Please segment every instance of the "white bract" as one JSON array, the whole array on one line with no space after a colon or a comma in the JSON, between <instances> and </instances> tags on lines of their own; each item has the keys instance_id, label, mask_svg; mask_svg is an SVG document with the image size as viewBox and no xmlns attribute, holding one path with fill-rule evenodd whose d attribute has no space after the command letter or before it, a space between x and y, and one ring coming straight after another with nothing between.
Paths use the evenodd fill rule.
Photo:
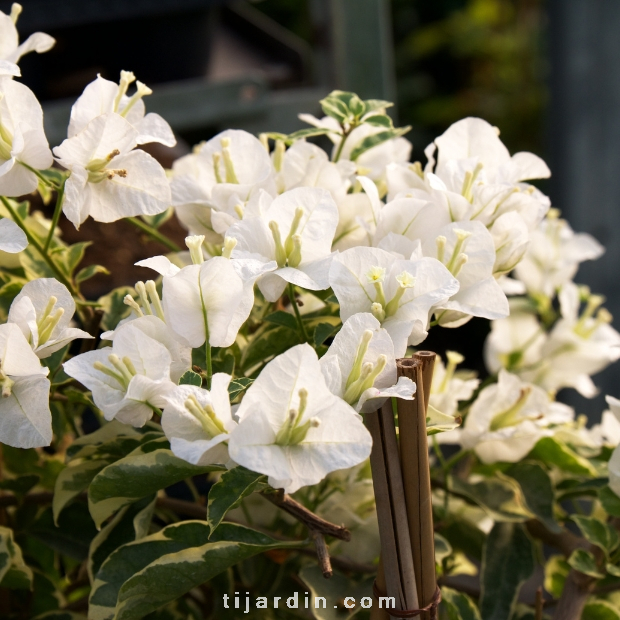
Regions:
<instances>
[{"instance_id":1,"label":"white bract","mask_svg":"<svg viewBox=\"0 0 620 620\"><path fill-rule=\"evenodd\" d=\"M87 86L82 94L72 106L68 132L68 137L72 138L85 128L89 122L98 116L109 113L116 113L125 118L138 132L136 144L144 144L152 142L158 142L166 146L171 147L177 143L169 124L159 115L155 113L145 114L145 105L142 97L149 95L153 92L141 82L136 82L136 91L131 97L127 95L128 88L135 80L134 73L121 70L120 83L116 84L99 76Z\"/></svg>"},{"instance_id":2,"label":"white bract","mask_svg":"<svg viewBox=\"0 0 620 620\"><path fill-rule=\"evenodd\" d=\"M229 435L237 425L232 416L228 390L231 376L223 373L216 373L212 378L211 391L190 385L178 385L167 395L162 417L162 427L170 442L172 451L176 456L196 465L205 465L213 463L225 464L229 461L227 445Z\"/></svg>"},{"instance_id":3,"label":"white bract","mask_svg":"<svg viewBox=\"0 0 620 620\"><path fill-rule=\"evenodd\" d=\"M13 301L9 310L8 323L13 323L17 325L37 356L42 359L51 355L76 338L94 338L90 334L80 329L70 326L75 310L75 303L68 289L54 278L41 278L27 283Z\"/></svg>"},{"instance_id":4,"label":"white bract","mask_svg":"<svg viewBox=\"0 0 620 620\"><path fill-rule=\"evenodd\" d=\"M52 439L51 413L49 405L50 382L46 377L49 371L47 367L42 367L40 361L34 353L17 325L7 323L0 326L0 387L2 396L0 398L0 442L14 447L27 448L42 447L50 444Z\"/></svg>"},{"instance_id":5,"label":"white bract","mask_svg":"<svg viewBox=\"0 0 620 620\"><path fill-rule=\"evenodd\" d=\"M460 437L461 446L466 449L473 449L478 457L485 463L506 462L518 462L527 455L541 437L552 434L548 427L552 424L559 424L571 421L574 415L571 409L565 405L551 401L547 393L539 387L523 382L516 376L501 369L498 382L483 389L471 407L465 421Z\"/></svg>"},{"instance_id":6,"label":"white bract","mask_svg":"<svg viewBox=\"0 0 620 620\"><path fill-rule=\"evenodd\" d=\"M20 252L28 246L28 240L23 230L13 221L3 217L0 221L0 251L15 254Z\"/></svg>"},{"instance_id":7,"label":"white bract","mask_svg":"<svg viewBox=\"0 0 620 620\"><path fill-rule=\"evenodd\" d=\"M288 283L312 290L323 290L329 287L328 273L332 257L331 246L338 220L338 210L329 192L318 188L299 188L288 191L276 198L259 217L245 218L228 229L227 236L237 241L232 253L233 259L255 259L266 265L275 262L271 272L261 276L257 283L267 301L276 301L282 294Z\"/></svg>"},{"instance_id":8,"label":"white bract","mask_svg":"<svg viewBox=\"0 0 620 620\"><path fill-rule=\"evenodd\" d=\"M398 379L392 338L371 313L360 313L352 316L347 320L331 344L327 353L321 358L320 363L327 386L335 395L341 397L359 412L376 411L390 396L411 400L416 390L415 384L405 376Z\"/></svg>"},{"instance_id":9,"label":"white bract","mask_svg":"<svg viewBox=\"0 0 620 620\"><path fill-rule=\"evenodd\" d=\"M329 273L329 282L339 302L341 319L345 321L354 314L368 312L372 314L389 333L394 343L395 357L403 357L407 344L418 344L426 338L430 312L433 307L444 302L458 291L458 282L440 262L432 258L423 258L413 261L399 259L394 255L381 249L359 247L350 249L335 256Z\"/></svg>"},{"instance_id":10,"label":"white bract","mask_svg":"<svg viewBox=\"0 0 620 620\"><path fill-rule=\"evenodd\" d=\"M167 402L165 398L175 386L170 377L170 370L172 361L170 352L163 344L150 337L131 322L120 329L114 338L113 346L91 351L74 357L63 365L66 373L77 380L92 391L94 403L103 413L107 420L116 419L132 426L141 427L152 417L153 409L164 407Z\"/></svg>"},{"instance_id":11,"label":"white bract","mask_svg":"<svg viewBox=\"0 0 620 620\"><path fill-rule=\"evenodd\" d=\"M135 149L140 135L137 129L118 113L106 113L94 118L76 135L65 140L54 152L60 164L71 172L66 182L63 209L66 216L77 228L90 216L99 222L112 222L125 217L141 215L155 215L168 209L171 203L170 188L165 172L160 164L143 150Z\"/></svg>"},{"instance_id":12,"label":"white bract","mask_svg":"<svg viewBox=\"0 0 620 620\"><path fill-rule=\"evenodd\" d=\"M33 51L40 53L48 52L55 44L55 39L49 35L41 32L36 32L30 35L25 41L20 44L16 24L18 18L22 11L22 6L17 3L12 3L10 15L0 12L0 59L13 63L18 63L22 56Z\"/></svg>"},{"instance_id":13,"label":"white bract","mask_svg":"<svg viewBox=\"0 0 620 620\"><path fill-rule=\"evenodd\" d=\"M267 364L245 395L237 412L239 425L229 436L229 456L236 462L250 469L269 476L269 484L275 488L282 488L290 494L303 486L319 483L329 472L358 465L369 456L372 440L360 417L351 406L330 392L325 382L316 353L308 344L293 347Z\"/></svg>"},{"instance_id":14,"label":"white bract","mask_svg":"<svg viewBox=\"0 0 620 620\"><path fill-rule=\"evenodd\" d=\"M442 359L438 356L435 363L429 404L439 411L447 415L456 416L458 412L458 402L470 399L480 382L471 371L457 371L457 366L464 361L464 356L454 351L446 351L447 365L443 363ZM443 437L443 434L438 437Z\"/></svg>"},{"instance_id":15,"label":"white bract","mask_svg":"<svg viewBox=\"0 0 620 620\"><path fill-rule=\"evenodd\" d=\"M37 189L38 181L36 171L49 168L54 161L43 128L43 112L40 104L30 89L8 77L0 77L0 195L17 197L29 193Z\"/></svg>"}]
</instances>

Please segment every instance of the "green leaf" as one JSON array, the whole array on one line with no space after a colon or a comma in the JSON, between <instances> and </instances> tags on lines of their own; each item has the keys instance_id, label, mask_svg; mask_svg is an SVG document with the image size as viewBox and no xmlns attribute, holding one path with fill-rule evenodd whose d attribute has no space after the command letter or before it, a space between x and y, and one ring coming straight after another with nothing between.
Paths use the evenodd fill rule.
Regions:
<instances>
[{"instance_id":1,"label":"green leaf","mask_svg":"<svg viewBox=\"0 0 620 620\"><path fill-rule=\"evenodd\" d=\"M283 326L274 326L267 323L262 326L255 334L249 345L245 348L241 362L241 369L246 372L284 352L293 346L300 343L299 335L297 331Z\"/></svg>"},{"instance_id":2,"label":"green leaf","mask_svg":"<svg viewBox=\"0 0 620 620\"><path fill-rule=\"evenodd\" d=\"M64 267L65 274L71 276L76 268L83 259L86 250L93 242L88 241L86 242L80 242L72 245L58 253L61 255L61 263Z\"/></svg>"},{"instance_id":3,"label":"green leaf","mask_svg":"<svg viewBox=\"0 0 620 620\"><path fill-rule=\"evenodd\" d=\"M299 542L284 543L245 527L227 523L222 524L209 540L210 528L204 521L185 521L165 528L157 533L121 547L106 560L96 576L90 596L89 615L90 620L127 620L131 618L141 618L172 600L176 599L192 588L207 581L230 566L263 551L280 548L294 548L299 546Z\"/></svg>"},{"instance_id":4,"label":"green leaf","mask_svg":"<svg viewBox=\"0 0 620 620\"><path fill-rule=\"evenodd\" d=\"M310 137L312 137L334 133L333 131L327 128L311 127L309 128L302 129L292 133L285 137L286 142L290 144L300 139L304 139Z\"/></svg>"},{"instance_id":5,"label":"green leaf","mask_svg":"<svg viewBox=\"0 0 620 620\"><path fill-rule=\"evenodd\" d=\"M442 536L436 532L434 534L435 556L436 564L441 564L445 558L451 555L453 551L451 546L449 542Z\"/></svg>"},{"instance_id":6,"label":"green leaf","mask_svg":"<svg viewBox=\"0 0 620 620\"><path fill-rule=\"evenodd\" d=\"M362 139L352 150L349 157L350 161L355 161L364 153L370 149L383 143L393 138L399 137L410 130L410 127L405 127L403 128L386 130L373 134Z\"/></svg>"},{"instance_id":7,"label":"green leaf","mask_svg":"<svg viewBox=\"0 0 620 620\"><path fill-rule=\"evenodd\" d=\"M40 481L40 476L35 474L30 475L24 475L16 478L0 481L0 489L8 490L17 495L24 495L34 487Z\"/></svg>"},{"instance_id":8,"label":"green leaf","mask_svg":"<svg viewBox=\"0 0 620 620\"><path fill-rule=\"evenodd\" d=\"M620 620L620 609L615 605L608 601L599 599L597 600L590 600L586 605L582 613L581 620Z\"/></svg>"},{"instance_id":9,"label":"green leaf","mask_svg":"<svg viewBox=\"0 0 620 620\"><path fill-rule=\"evenodd\" d=\"M88 566L88 571L91 583L106 559L117 549L124 544L144 538L148 533L148 528L151 521L156 500L156 496L149 496L120 510L92 540L89 551Z\"/></svg>"},{"instance_id":10,"label":"green leaf","mask_svg":"<svg viewBox=\"0 0 620 620\"><path fill-rule=\"evenodd\" d=\"M140 216L146 223L155 228L158 229L167 221L171 218L174 213L174 209L171 207L163 212L155 215L142 215Z\"/></svg>"},{"instance_id":11,"label":"green leaf","mask_svg":"<svg viewBox=\"0 0 620 620\"><path fill-rule=\"evenodd\" d=\"M583 535L590 543L597 546L607 554L617 548L620 542L618 534L615 528L595 518L579 515L572 515L571 519L577 524Z\"/></svg>"},{"instance_id":12,"label":"green leaf","mask_svg":"<svg viewBox=\"0 0 620 620\"><path fill-rule=\"evenodd\" d=\"M566 578L570 570L570 566L563 555L552 555L547 561L545 568L545 572L544 587L553 597L557 599L561 596L564 586Z\"/></svg>"},{"instance_id":13,"label":"green leaf","mask_svg":"<svg viewBox=\"0 0 620 620\"><path fill-rule=\"evenodd\" d=\"M364 101L366 113L370 113L379 110L383 110L392 107L394 104L391 102L383 100L370 99Z\"/></svg>"},{"instance_id":14,"label":"green leaf","mask_svg":"<svg viewBox=\"0 0 620 620\"><path fill-rule=\"evenodd\" d=\"M613 492L609 486L606 486L599 491L599 499L605 511L611 516L616 517L620 517L620 498Z\"/></svg>"},{"instance_id":15,"label":"green leaf","mask_svg":"<svg viewBox=\"0 0 620 620\"><path fill-rule=\"evenodd\" d=\"M28 280L35 280L39 278L52 278L57 276L47 263L35 249L30 244L26 249L19 253L19 260L21 265L24 270Z\"/></svg>"},{"instance_id":16,"label":"green leaf","mask_svg":"<svg viewBox=\"0 0 620 620\"><path fill-rule=\"evenodd\" d=\"M523 583L533 574L535 567L535 558L533 546L522 525L513 523L496 523L488 536L486 541L481 572L481 587L480 610L483 620L504 620L509 617L516 603L519 591Z\"/></svg>"},{"instance_id":17,"label":"green leaf","mask_svg":"<svg viewBox=\"0 0 620 620\"><path fill-rule=\"evenodd\" d=\"M90 512L98 529L105 520L122 507L148 496L175 483L194 476L214 471L224 471L224 467L219 465L201 466L193 465L175 456L169 449L157 449L145 454L131 454L109 465L96 475L88 489L88 499Z\"/></svg>"},{"instance_id":18,"label":"green leaf","mask_svg":"<svg viewBox=\"0 0 620 620\"><path fill-rule=\"evenodd\" d=\"M200 375L196 373L191 370L188 370L183 374L179 380L178 385L192 385L198 387L202 387L202 379Z\"/></svg>"},{"instance_id":19,"label":"green leaf","mask_svg":"<svg viewBox=\"0 0 620 620\"><path fill-rule=\"evenodd\" d=\"M55 611L47 612L43 614L39 615L31 620L86 620L86 616L76 613L64 610Z\"/></svg>"},{"instance_id":20,"label":"green leaf","mask_svg":"<svg viewBox=\"0 0 620 620\"><path fill-rule=\"evenodd\" d=\"M439 608L446 612L446 620L481 620L480 612L470 597L463 593L444 586L441 587L442 601Z\"/></svg>"},{"instance_id":21,"label":"green leaf","mask_svg":"<svg viewBox=\"0 0 620 620\"><path fill-rule=\"evenodd\" d=\"M236 363L235 356L232 352L221 348L219 355L213 359L213 373L224 373L232 376L234 374L235 364Z\"/></svg>"},{"instance_id":22,"label":"green leaf","mask_svg":"<svg viewBox=\"0 0 620 620\"><path fill-rule=\"evenodd\" d=\"M620 577L620 566L616 566L612 564L608 563L605 568L606 568L606 572L611 575L616 577Z\"/></svg>"},{"instance_id":23,"label":"green leaf","mask_svg":"<svg viewBox=\"0 0 620 620\"><path fill-rule=\"evenodd\" d=\"M108 460L86 460L77 464L66 467L59 475L56 481L53 500L52 504L53 508L54 522L57 523L60 514L64 507L68 505L70 501L86 490L96 475L107 466L111 462Z\"/></svg>"},{"instance_id":24,"label":"green leaf","mask_svg":"<svg viewBox=\"0 0 620 620\"><path fill-rule=\"evenodd\" d=\"M542 437L537 443L527 458L539 460L548 466L553 466L558 468L564 472L583 476L596 477L597 473L594 467L584 458L580 456L565 444L558 439L553 437Z\"/></svg>"},{"instance_id":25,"label":"green leaf","mask_svg":"<svg viewBox=\"0 0 620 620\"><path fill-rule=\"evenodd\" d=\"M67 457L69 461L79 458L108 457L117 454L119 459L126 455L140 445L145 433L150 433L157 429L148 423L139 430L115 420L112 420L93 432L75 439L67 449ZM124 444L129 441L129 445Z\"/></svg>"},{"instance_id":26,"label":"green leaf","mask_svg":"<svg viewBox=\"0 0 620 620\"><path fill-rule=\"evenodd\" d=\"M363 122L370 125L374 126L383 127L387 129L393 129L393 124L392 119L388 116L384 114L375 114L364 117Z\"/></svg>"},{"instance_id":27,"label":"green leaf","mask_svg":"<svg viewBox=\"0 0 620 620\"><path fill-rule=\"evenodd\" d=\"M99 265L89 265L78 272L75 277L75 282L79 284L93 277L98 274L110 275L110 273L108 269L103 266Z\"/></svg>"},{"instance_id":28,"label":"green leaf","mask_svg":"<svg viewBox=\"0 0 620 620\"><path fill-rule=\"evenodd\" d=\"M20 547L14 542L13 531L9 528L0 526L0 585L12 589L30 589L32 584L33 576L31 569L25 564Z\"/></svg>"},{"instance_id":29,"label":"green leaf","mask_svg":"<svg viewBox=\"0 0 620 620\"><path fill-rule=\"evenodd\" d=\"M254 380L250 378L246 377L239 377L239 378L231 380L228 387L229 397L230 401L232 402L246 390L250 387Z\"/></svg>"},{"instance_id":30,"label":"green leaf","mask_svg":"<svg viewBox=\"0 0 620 620\"><path fill-rule=\"evenodd\" d=\"M322 345L328 338L334 334L339 330L339 326L335 326L329 323L319 323L316 327L313 336L315 347Z\"/></svg>"},{"instance_id":31,"label":"green leaf","mask_svg":"<svg viewBox=\"0 0 620 620\"><path fill-rule=\"evenodd\" d=\"M104 311L104 314L101 321L101 328L106 331L115 329L119 321L129 316L131 312L131 308L124 303L124 299L127 294L132 296L136 294L135 290L132 287L125 286L116 288L106 295L99 298L98 301Z\"/></svg>"},{"instance_id":32,"label":"green leaf","mask_svg":"<svg viewBox=\"0 0 620 620\"><path fill-rule=\"evenodd\" d=\"M598 579L601 579L605 576L601 573L593 554L583 549L576 549L571 555L568 560L568 564L577 571Z\"/></svg>"},{"instance_id":33,"label":"green leaf","mask_svg":"<svg viewBox=\"0 0 620 620\"><path fill-rule=\"evenodd\" d=\"M297 322L294 316L288 312L282 311L277 311L270 314L264 318L265 322L286 327L293 330L297 330L298 326Z\"/></svg>"},{"instance_id":34,"label":"green leaf","mask_svg":"<svg viewBox=\"0 0 620 620\"><path fill-rule=\"evenodd\" d=\"M220 480L211 487L208 497L207 514L207 522L214 533L227 512L239 506L243 498L253 493L265 479L264 475L248 470L240 465L222 474Z\"/></svg>"},{"instance_id":35,"label":"green leaf","mask_svg":"<svg viewBox=\"0 0 620 620\"><path fill-rule=\"evenodd\" d=\"M535 463L522 462L511 466L505 473L519 483L522 492L527 506L532 513L552 532L559 533L562 529L555 519L553 511L554 503L554 492L551 480L545 470L539 465Z\"/></svg>"},{"instance_id":36,"label":"green leaf","mask_svg":"<svg viewBox=\"0 0 620 620\"><path fill-rule=\"evenodd\" d=\"M333 118L342 124L351 116L348 106L348 102L353 94L354 93L344 93L341 91L333 91L332 93L322 100L320 102L324 114Z\"/></svg>"},{"instance_id":37,"label":"green leaf","mask_svg":"<svg viewBox=\"0 0 620 620\"><path fill-rule=\"evenodd\" d=\"M488 478L472 484L455 477L451 481L450 489L456 493L465 496L480 506L495 520L502 521L521 522L531 519L534 515L527 507L520 486L513 480L497 472L494 478Z\"/></svg>"}]
</instances>

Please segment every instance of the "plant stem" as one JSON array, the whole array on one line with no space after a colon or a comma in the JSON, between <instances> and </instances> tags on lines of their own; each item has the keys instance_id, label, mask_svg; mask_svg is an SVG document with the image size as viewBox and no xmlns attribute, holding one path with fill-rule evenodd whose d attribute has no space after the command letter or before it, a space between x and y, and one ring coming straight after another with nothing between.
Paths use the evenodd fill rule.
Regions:
<instances>
[{"instance_id":1,"label":"plant stem","mask_svg":"<svg viewBox=\"0 0 620 620\"><path fill-rule=\"evenodd\" d=\"M155 228L136 217L128 217L127 220L154 240L159 242L171 251L180 252L181 248L166 236L161 233Z\"/></svg>"},{"instance_id":2,"label":"plant stem","mask_svg":"<svg viewBox=\"0 0 620 620\"><path fill-rule=\"evenodd\" d=\"M338 162L341 156L345 142L347 139L349 135L351 130L348 131L348 132L343 129L343 132L341 141L336 152L334 157L333 162L336 163Z\"/></svg>"},{"instance_id":3,"label":"plant stem","mask_svg":"<svg viewBox=\"0 0 620 620\"><path fill-rule=\"evenodd\" d=\"M302 319L298 306L295 299L295 288L293 284L289 282L288 289L288 295L295 314L296 318L303 341L309 343L309 339L304 325Z\"/></svg>"},{"instance_id":4,"label":"plant stem","mask_svg":"<svg viewBox=\"0 0 620 620\"><path fill-rule=\"evenodd\" d=\"M45 185L58 191L59 186L55 183L41 174L40 171L22 162L19 162L20 164L31 172Z\"/></svg>"},{"instance_id":5,"label":"plant stem","mask_svg":"<svg viewBox=\"0 0 620 620\"><path fill-rule=\"evenodd\" d=\"M207 384L206 389L209 390L211 389L212 377L212 357L211 344L210 346L208 331L207 336L205 343L206 372L206 378Z\"/></svg>"},{"instance_id":6,"label":"plant stem","mask_svg":"<svg viewBox=\"0 0 620 620\"><path fill-rule=\"evenodd\" d=\"M44 245L43 250L47 253L54 235L62 210L62 206L64 195L65 183L61 187L57 189L57 196L55 208L52 221L51 227Z\"/></svg>"},{"instance_id":7,"label":"plant stem","mask_svg":"<svg viewBox=\"0 0 620 620\"><path fill-rule=\"evenodd\" d=\"M27 228L24 223L8 200L4 196L0 196L0 200L5 207L9 212L12 218L15 222L24 232L29 242L37 251L56 275L58 279L69 289L73 296L81 298L81 294L75 288L72 282L62 273L57 265Z\"/></svg>"}]
</instances>

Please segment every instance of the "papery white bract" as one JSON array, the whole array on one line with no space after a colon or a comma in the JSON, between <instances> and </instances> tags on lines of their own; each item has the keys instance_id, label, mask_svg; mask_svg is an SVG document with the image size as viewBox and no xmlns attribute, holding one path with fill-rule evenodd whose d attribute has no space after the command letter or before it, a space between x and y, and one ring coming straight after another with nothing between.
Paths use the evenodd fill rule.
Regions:
<instances>
[{"instance_id":1,"label":"papery white bract","mask_svg":"<svg viewBox=\"0 0 620 620\"><path fill-rule=\"evenodd\" d=\"M406 377L397 378L396 364L392 339L387 331L381 327L380 323L371 313L360 313L352 316L346 321L320 362L327 386L332 392L350 404L359 412L376 411L390 396L411 400L416 390L416 385Z\"/></svg>"},{"instance_id":2,"label":"papery white bract","mask_svg":"<svg viewBox=\"0 0 620 620\"><path fill-rule=\"evenodd\" d=\"M18 253L25 249L28 245L28 240L23 230L14 222L6 218L2 218L0 221L0 251L12 254Z\"/></svg>"},{"instance_id":3,"label":"papery white bract","mask_svg":"<svg viewBox=\"0 0 620 620\"><path fill-rule=\"evenodd\" d=\"M171 354L165 346L147 335L132 322L120 329L114 338L113 347L107 347L76 356L63 364L65 372L91 390L95 405L100 408L107 420L115 419L140 428L152 417L154 407L164 407L166 403L165 397L176 385L170 380Z\"/></svg>"},{"instance_id":4,"label":"papery white bract","mask_svg":"<svg viewBox=\"0 0 620 620\"><path fill-rule=\"evenodd\" d=\"M9 311L8 322L18 325L31 347L38 357L42 359L51 355L76 338L94 338L90 334L80 329L70 326L75 310L75 303L68 289L54 278L41 278L27 283L13 301Z\"/></svg>"},{"instance_id":5,"label":"papery white bract","mask_svg":"<svg viewBox=\"0 0 620 620\"><path fill-rule=\"evenodd\" d=\"M176 456L196 465L205 465L213 463L226 464L229 460L226 442L229 435L237 425L232 416L228 390L231 376L223 373L215 373L212 378L211 391L190 385L179 385L167 395L162 417L162 427L171 444L171 449Z\"/></svg>"},{"instance_id":6,"label":"papery white bract","mask_svg":"<svg viewBox=\"0 0 620 620\"><path fill-rule=\"evenodd\" d=\"M93 119L76 135L66 140L53 150L59 162L71 172L66 182L63 209L66 216L78 228L89 216L100 222L112 222L125 217L141 215L155 215L166 210L171 205L170 186L162 166L152 157L142 150L133 148L138 144L139 133L125 118L115 113L106 113Z\"/></svg>"},{"instance_id":7,"label":"papery white bract","mask_svg":"<svg viewBox=\"0 0 620 620\"><path fill-rule=\"evenodd\" d=\"M46 169L52 165L53 159L43 128L43 112L40 104L30 89L8 77L0 77L0 194L13 197L19 196L32 192L37 188L38 180L35 171Z\"/></svg>"},{"instance_id":8,"label":"papery white bract","mask_svg":"<svg viewBox=\"0 0 620 620\"><path fill-rule=\"evenodd\" d=\"M316 484L331 471L351 467L369 457L372 441L359 415L345 402L331 393L325 383L316 353L308 344L293 347L267 364L245 395L237 413L240 425L230 434L229 451L232 459L243 466L269 476L269 484L275 488L281 488L290 493L306 485Z\"/></svg>"},{"instance_id":9,"label":"papery white bract","mask_svg":"<svg viewBox=\"0 0 620 620\"><path fill-rule=\"evenodd\" d=\"M403 357L407 344L418 344L426 338L430 311L433 306L443 303L458 291L458 282L440 262L432 258L424 258L414 261L400 260L392 254L378 248L365 248L360 247L347 250L334 257L329 276L329 282L339 302L341 319L345 321L352 315L362 312L371 312L392 337L396 357Z\"/></svg>"},{"instance_id":10,"label":"papery white bract","mask_svg":"<svg viewBox=\"0 0 620 620\"><path fill-rule=\"evenodd\" d=\"M55 39L49 35L41 32L36 32L32 34L23 42L19 45L19 37L16 26L18 18L22 11L21 5L13 2L10 15L0 12L0 59L8 61L12 63L18 63L22 56L33 51L40 53L48 52L55 44Z\"/></svg>"},{"instance_id":11,"label":"papery white bract","mask_svg":"<svg viewBox=\"0 0 620 620\"><path fill-rule=\"evenodd\" d=\"M458 402L468 400L479 386L480 382L471 371L457 371L457 366L464 361L464 357L455 351L446 351L447 365L443 363L442 359L438 356L435 361L431 391L429 402L435 409L447 415L456 416L458 412ZM437 438L442 439L445 434L439 434Z\"/></svg>"},{"instance_id":12,"label":"papery white bract","mask_svg":"<svg viewBox=\"0 0 620 620\"><path fill-rule=\"evenodd\" d=\"M328 274L332 257L331 246L338 220L338 210L329 192L318 188L298 188L286 192L274 200L268 208L258 217L246 218L230 227L226 234L237 241L231 256L236 259L256 259L266 264L276 261L271 273L264 274L258 281L259 288L268 301L276 301L282 294L288 282L310 290L321 290L329 287Z\"/></svg>"}]
</instances>

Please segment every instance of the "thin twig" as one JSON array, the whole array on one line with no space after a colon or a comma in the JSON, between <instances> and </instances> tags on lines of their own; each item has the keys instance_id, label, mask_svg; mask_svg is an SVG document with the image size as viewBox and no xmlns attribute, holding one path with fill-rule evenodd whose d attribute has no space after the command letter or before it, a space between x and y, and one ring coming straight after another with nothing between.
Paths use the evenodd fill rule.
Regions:
<instances>
[{"instance_id":1,"label":"thin twig","mask_svg":"<svg viewBox=\"0 0 620 620\"><path fill-rule=\"evenodd\" d=\"M181 248L170 239L161 233L155 228L136 217L129 217L125 219L146 234L154 240L160 243L170 250L176 252L180 252Z\"/></svg>"},{"instance_id":2,"label":"thin twig","mask_svg":"<svg viewBox=\"0 0 620 620\"><path fill-rule=\"evenodd\" d=\"M543 620L543 591L542 586L539 586L536 591L535 606L535 620Z\"/></svg>"},{"instance_id":3,"label":"thin twig","mask_svg":"<svg viewBox=\"0 0 620 620\"><path fill-rule=\"evenodd\" d=\"M310 533L315 545L316 553L319 565L323 574L324 578L328 579L332 577L333 571L328 548L324 538L322 534L314 530L310 530Z\"/></svg>"}]
</instances>

